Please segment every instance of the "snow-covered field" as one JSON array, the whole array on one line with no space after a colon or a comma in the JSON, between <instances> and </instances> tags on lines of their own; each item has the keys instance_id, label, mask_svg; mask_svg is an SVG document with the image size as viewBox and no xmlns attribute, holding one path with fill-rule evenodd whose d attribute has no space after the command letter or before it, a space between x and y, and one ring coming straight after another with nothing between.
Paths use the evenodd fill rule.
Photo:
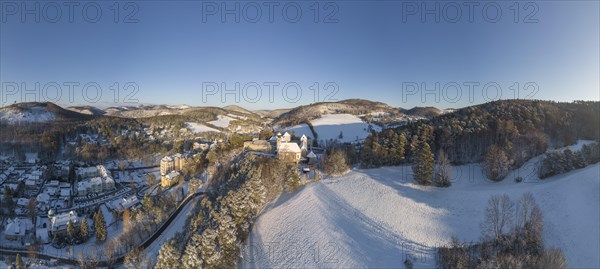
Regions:
<instances>
[{"instance_id":1,"label":"snow-covered field","mask_svg":"<svg viewBox=\"0 0 600 269\"><path fill-rule=\"evenodd\" d=\"M317 133L319 142L320 140L326 141L332 139L336 139L342 142L352 142L358 140L362 140L369 135L369 124L364 122L357 116L349 114L326 114L317 119L310 121ZM311 137L313 136L309 127L305 124L301 124L286 129L284 130L290 132L295 131L298 136L304 134ZM375 130L380 131L380 127L376 125L370 125ZM340 133L342 134L342 138L340 139Z\"/></svg>"},{"instance_id":2,"label":"snow-covered field","mask_svg":"<svg viewBox=\"0 0 600 269\"><path fill-rule=\"evenodd\" d=\"M440 188L417 185L412 179L410 167L405 166L360 170L354 170L343 176L309 184L297 193L283 196L262 214L255 224L243 253L242 266L250 268L330 267L341 268L402 268L407 254L415 258L415 267L435 267L435 247L449 243L452 235L465 242L478 241L481 235L480 224L484 218L484 210L491 195L507 193L515 204L524 192L532 192L543 212L545 222L544 231L545 245L560 247L566 254L569 268L600 268L600 234L600 163L541 181L536 179L533 160L521 169L514 171L503 181L498 183L490 182L484 178L478 165L453 166L454 183L450 188ZM526 179L521 183L514 182L514 177L521 175Z\"/></svg>"},{"instance_id":3,"label":"snow-covered field","mask_svg":"<svg viewBox=\"0 0 600 269\"><path fill-rule=\"evenodd\" d=\"M208 122L208 123L218 127L224 128L228 128L228 127L231 121L236 119L229 116L219 115L218 115L216 120Z\"/></svg>"},{"instance_id":4,"label":"snow-covered field","mask_svg":"<svg viewBox=\"0 0 600 269\"><path fill-rule=\"evenodd\" d=\"M187 128L191 130L191 131L195 133L210 132L220 132L219 130L212 128L200 123L188 122L186 122Z\"/></svg>"}]
</instances>

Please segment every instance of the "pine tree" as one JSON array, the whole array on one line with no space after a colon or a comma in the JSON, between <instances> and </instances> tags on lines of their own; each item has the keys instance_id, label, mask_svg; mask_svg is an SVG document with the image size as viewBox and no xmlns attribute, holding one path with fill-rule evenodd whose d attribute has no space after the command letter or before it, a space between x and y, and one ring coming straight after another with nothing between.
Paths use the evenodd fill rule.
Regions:
<instances>
[{"instance_id":1,"label":"pine tree","mask_svg":"<svg viewBox=\"0 0 600 269\"><path fill-rule=\"evenodd\" d=\"M69 238L69 240L74 240L72 239L76 238L76 234L75 227L73 222L69 220L67 224L67 234Z\"/></svg>"},{"instance_id":2,"label":"pine tree","mask_svg":"<svg viewBox=\"0 0 600 269\"><path fill-rule=\"evenodd\" d=\"M398 144L395 154L398 158L398 164L403 160L405 159L405 149L407 142L406 136L403 132L398 135L398 140L397 138Z\"/></svg>"},{"instance_id":3,"label":"pine tree","mask_svg":"<svg viewBox=\"0 0 600 269\"><path fill-rule=\"evenodd\" d=\"M81 236L84 240L88 238L89 234L89 225L87 219L88 218L83 218L81 222L80 223L80 234Z\"/></svg>"},{"instance_id":4,"label":"pine tree","mask_svg":"<svg viewBox=\"0 0 600 269\"><path fill-rule=\"evenodd\" d=\"M330 174L334 175L338 175L342 174L350 168L348 166L345 152L340 148L331 148L323 158L323 168L324 172Z\"/></svg>"},{"instance_id":5,"label":"pine tree","mask_svg":"<svg viewBox=\"0 0 600 269\"><path fill-rule=\"evenodd\" d=\"M195 233L190 240L186 246L182 259L182 264L183 268L188 269L204 268L203 260L202 247L201 243L202 236L196 233ZM168 251L172 251L165 245L159 250L159 261L156 268L157 269L161 268L159 265L165 264L165 267L161 267L164 268L172 268L170 264L167 263L168 260L162 261L162 257L163 249L164 248L165 255L164 259L173 259L172 255L165 253Z\"/></svg>"},{"instance_id":6,"label":"pine tree","mask_svg":"<svg viewBox=\"0 0 600 269\"><path fill-rule=\"evenodd\" d=\"M105 219L101 210L98 210L96 214L94 216L94 222L96 233L96 240L101 242L106 240L107 233Z\"/></svg>"},{"instance_id":7,"label":"pine tree","mask_svg":"<svg viewBox=\"0 0 600 269\"><path fill-rule=\"evenodd\" d=\"M220 261L225 263L220 265L222 266L230 268L235 265L231 263L235 261L235 257L237 248L237 244L236 229L235 223L229 212L221 212L217 220L218 226L217 224L218 244L219 244L222 258L221 257Z\"/></svg>"},{"instance_id":8,"label":"pine tree","mask_svg":"<svg viewBox=\"0 0 600 269\"><path fill-rule=\"evenodd\" d=\"M16 268L19 269L23 269L25 268L23 264L22 258L20 254L17 254L16 259Z\"/></svg>"},{"instance_id":9,"label":"pine tree","mask_svg":"<svg viewBox=\"0 0 600 269\"><path fill-rule=\"evenodd\" d=\"M207 228L209 229L204 230L200 239L200 252L206 268L216 268L221 257L221 253L217 246L217 231L211 228Z\"/></svg>"},{"instance_id":10,"label":"pine tree","mask_svg":"<svg viewBox=\"0 0 600 269\"><path fill-rule=\"evenodd\" d=\"M571 170L575 169L576 157L575 153L569 148L566 148L563 153L565 162L565 172L571 171Z\"/></svg>"},{"instance_id":11,"label":"pine tree","mask_svg":"<svg viewBox=\"0 0 600 269\"><path fill-rule=\"evenodd\" d=\"M434 164L434 160L433 155L431 152L431 148L427 142L422 141L419 147L416 152L415 160L412 167L415 180L421 184L427 185L431 184L433 176Z\"/></svg>"},{"instance_id":12,"label":"pine tree","mask_svg":"<svg viewBox=\"0 0 600 269\"><path fill-rule=\"evenodd\" d=\"M155 269L167 269L178 268L180 267L179 252L175 246L173 241L171 240L161 246L157 260L157 265L156 263ZM194 268L201 268L201 263L200 265ZM199 256L196 251L195 256Z\"/></svg>"},{"instance_id":13,"label":"pine tree","mask_svg":"<svg viewBox=\"0 0 600 269\"><path fill-rule=\"evenodd\" d=\"M373 163L374 156L373 155L373 135L371 134L366 138L361 150L361 157L360 155L361 161L361 166L365 168L369 168L372 167Z\"/></svg>"}]
</instances>

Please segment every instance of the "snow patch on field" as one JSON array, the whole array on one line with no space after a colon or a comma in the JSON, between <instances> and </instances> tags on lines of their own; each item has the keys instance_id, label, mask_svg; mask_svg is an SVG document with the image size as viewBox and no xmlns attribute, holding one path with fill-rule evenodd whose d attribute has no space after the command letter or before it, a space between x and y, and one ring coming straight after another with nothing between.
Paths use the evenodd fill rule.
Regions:
<instances>
[{"instance_id":1,"label":"snow patch on field","mask_svg":"<svg viewBox=\"0 0 600 269\"><path fill-rule=\"evenodd\" d=\"M567 148L575 152L578 151L580 151L584 145L591 145L597 142L593 140L577 140L577 141L575 144L559 149L563 151Z\"/></svg>"},{"instance_id":2,"label":"snow patch on field","mask_svg":"<svg viewBox=\"0 0 600 269\"><path fill-rule=\"evenodd\" d=\"M247 120L248 118L249 117L237 115L231 114L227 114L227 116L235 119L243 120Z\"/></svg>"},{"instance_id":3,"label":"snow patch on field","mask_svg":"<svg viewBox=\"0 0 600 269\"><path fill-rule=\"evenodd\" d=\"M532 192L543 212L545 222L544 235L546 245L561 248L565 253L569 267L582 268L599 268L600 234L600 214L598 208L600 201L600 163L542 181L532 180L516 184L512 178L530 169L519 172L515 171L504 181L496 183L484 179L477 164L453 167L454 175L460 175L450 188L440 188L417 185L412 178L410 167L406 166L359 170L355 170L343 176L308 185L296 194L282 197L256 221L250 236L242 260L242 266L249 268L330 267L341 268L402 268L404 259L409 255L415 258L415 267L435 267L435 247L449 243L452 236L457 236L463 242L478 241L481 235L480 224L484 218L484 210L491 195L508 194L513 202L517 202L524 192Z\"/></svg>"},{"instance_id":4,"label":"snow patch on field","mask_svg":"<svg viewBox=\"0 0 600 269\"><path fill-rule=\"evenodd\" d=\"M224 128L228 128L230 123L230 121L235 120L234 118L227 116L222 115L218 115L216 120L208 122L208 123L218 127Z\"/></svg>"},{"instance_id":5,"label":"snow patch on field","mask_svg":"<svg viewBox=\"0 0 600 269\"><path fill-rule=\"evenodd\" d=\"M310 121L317 133L319 141L338 140L341 142L354 142L357 140L364 140L369 134L369 126L374 130L378 131L382 130L379 126L370 124L362 121L359 117L349 114L326 114L317 119ZM313 136L309 127L305 124L301 124L286 129L284 130L290 132L295 131L298 136L304 134L311 137ZM342 134L342 138L340 139L340 133Z\"/></svg>"},{"instance_id":6,"label":"snow patch on field","mask_svg":"<svg viewBox=\"0 0 600 269\"><path fill-rule=\"evenodd\" d=\"M188 122L186 122L187 128L191 130L191 131L195 133L210 132L220 132L219 130L212 128L200 123Z\"/></svg>"}]
</instances>

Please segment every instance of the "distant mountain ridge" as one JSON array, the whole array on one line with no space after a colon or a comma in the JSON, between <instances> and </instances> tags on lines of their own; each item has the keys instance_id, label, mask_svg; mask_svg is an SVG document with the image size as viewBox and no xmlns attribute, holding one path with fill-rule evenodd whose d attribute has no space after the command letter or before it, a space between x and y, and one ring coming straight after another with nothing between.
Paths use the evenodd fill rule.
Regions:
<instances>
[{"instance_id":1,"label":"distant mountain ridge","mask_svg":"<svg viewBox=\"0 0 600 269\"><path fill-rule=\"evenodd\" d=\"M48 102L17 103L0 109L0 120L6 123L46 122L59 120L86 120L95 117L109 116L136 119L169 116L180 116L190 121L205 122L224 120L250 120L240 124L248 126L253 125L259 126L265 124L281 127L288 127L316 119L327 114L348 114L370 119L381 119L381 117L388 117L396 121L424 118L431 118L443 114L444 111L434 107L416 107L411 109L395 108L385 103L361 99L349 99L335 102L320 102L286 109L258 110L252 111L237 105L229 105L222 107L180 105L148 104L117 106L102 108L86 105L69 106L64 108L58 105Z\"/></svg>"},{"instance_id":2,"label":"distant mountain ridge","mask_svg":"<svg viewBox=\"0 0 600 269\"><path fill-rule=\"evenodd\" d=\"M305 121L314 119L326 114L340 114L363 115L378 113L401 116L401 112L397 109L390 106L384 103L360 99L349 99L336 102L321 102L308 105L299 106L290 110L280 115L274 119L273 124L283 126L290 126L299 124Z\"/></svg>"},{"instance_id":3,"label":"distant mountain ridge","mask_svg":"<svg viewBox=\"0 0 600 269\"><path fill-rule=\"evenodd\" d=\"M431 118L440 115L444 113L444 111L435 107L434 107L428 106L430 107L414 107L410 109L407 109L399 108L400 112L401 112L407 115L421 117L427 118Z\"/></svg>"}]
</instances>

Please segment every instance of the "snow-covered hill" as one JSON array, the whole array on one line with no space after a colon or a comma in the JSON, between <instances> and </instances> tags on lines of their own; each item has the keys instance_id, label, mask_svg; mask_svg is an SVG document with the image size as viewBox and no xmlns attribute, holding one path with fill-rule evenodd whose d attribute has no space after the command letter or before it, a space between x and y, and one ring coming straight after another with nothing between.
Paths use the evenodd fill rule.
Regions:
<instances>
[{"instance_id":1,"label":"snow-covered hill","mask_svg":"<svg viewBox=\"0 0 600 269\"><path fill-rule=\"evenodd\" d=\"M600 163L559 176L540 181L536 179L534 163L530 162L521 169L512 172L504 181L496 183L485 180L478 165L467 165L452 168L457 179L449 189L417 185L412 178L410 167L404 166L352 171L344 176L309 184L295 194L283 196L261 215L255 224L243 252L242 265L248 268L278 268L321 267L346 268L402 268L407 254L415 258L415 268L426 267L435 267L435 247L449 243L452 235L465 242L478 241L481 235L480 224L484 218L484 210L491 195L507 193L515 203L524 192L532 192L543 212L545 222L544 235L546 246L557 246L565 252L569 267L578 268L600 268L599 244ZM525 182L517 183L512 179L517 176L524 176Z\"/></svg>"},{"instance_id":2,"label":"snow-covered hill","mask_svg":"<svg viewBox=\"0 0 600 269\"><path fill-rule=\"evenodd\" d=\"M71 107L67 107L66 109L77 112L82 114L91 115L104 115L106 112L98 108L91 106L69 106Z\"/></svg>"},{"instance_id":3,"label":"snow-covered hill","mask_svg":"<svg viewBox=\"0 0 600 269\"><path fill-rule=\"evenodd\" d=\"M357 116L349 114L327 114L320 116L322 117L310 121L316 131L318 140L320 141L337 140L341 142L353 142L357 140L362 140L368 136L371 130L381 131L380 127L376 125L367 123ZM290 132L295 131L298 136L304 134L312 138L314 138L312 131L307 124L300 124L283 130Z\"/></svg>"},{"instance_id":4,"label":"snow-covered hill","mask_svg":"<svg viewBox=\"0 0 600 269\"><path fill-rule=\"evenodd\" d=\"M26 103L18 103L6 107L0 108L0 121L11 124L22 123L40 123L58 120L78 120L91 118L89 116L73 111L64 109L61 107L55 104L47 102L28 102Z\"/></svg>"},{"instance_id":5,"label":"snow-covered hill","mask_svg":"<svg viewBox=\"0 0 600 269\"><path fill-rule=\"evenodd\" d=\"M308 105L296 107L280 115L274 119L273 124L274 125L285 127L293 126L309 120L313 120L328 114L338 114L365 115L375 112L385 114L392 118L402 116L402 114L399 110L384 103L371 101L362 99L349 99L336 102L325 102L315 103Z\"/></svg>"},{"instance_id":6,"label":"snow-covered hill","mask_svg":"<svg viewBox=\"0 0 600 269\"><path fill-rule=\"evenodd\" d=\"M30 123L35 122L44 122L51 121L56 119L55 113L46 110L42 108L35 107L28 110L6 109L2 109L0 112L0 120L10 123L26 122Z\"/></svg>"}]
</instances>

